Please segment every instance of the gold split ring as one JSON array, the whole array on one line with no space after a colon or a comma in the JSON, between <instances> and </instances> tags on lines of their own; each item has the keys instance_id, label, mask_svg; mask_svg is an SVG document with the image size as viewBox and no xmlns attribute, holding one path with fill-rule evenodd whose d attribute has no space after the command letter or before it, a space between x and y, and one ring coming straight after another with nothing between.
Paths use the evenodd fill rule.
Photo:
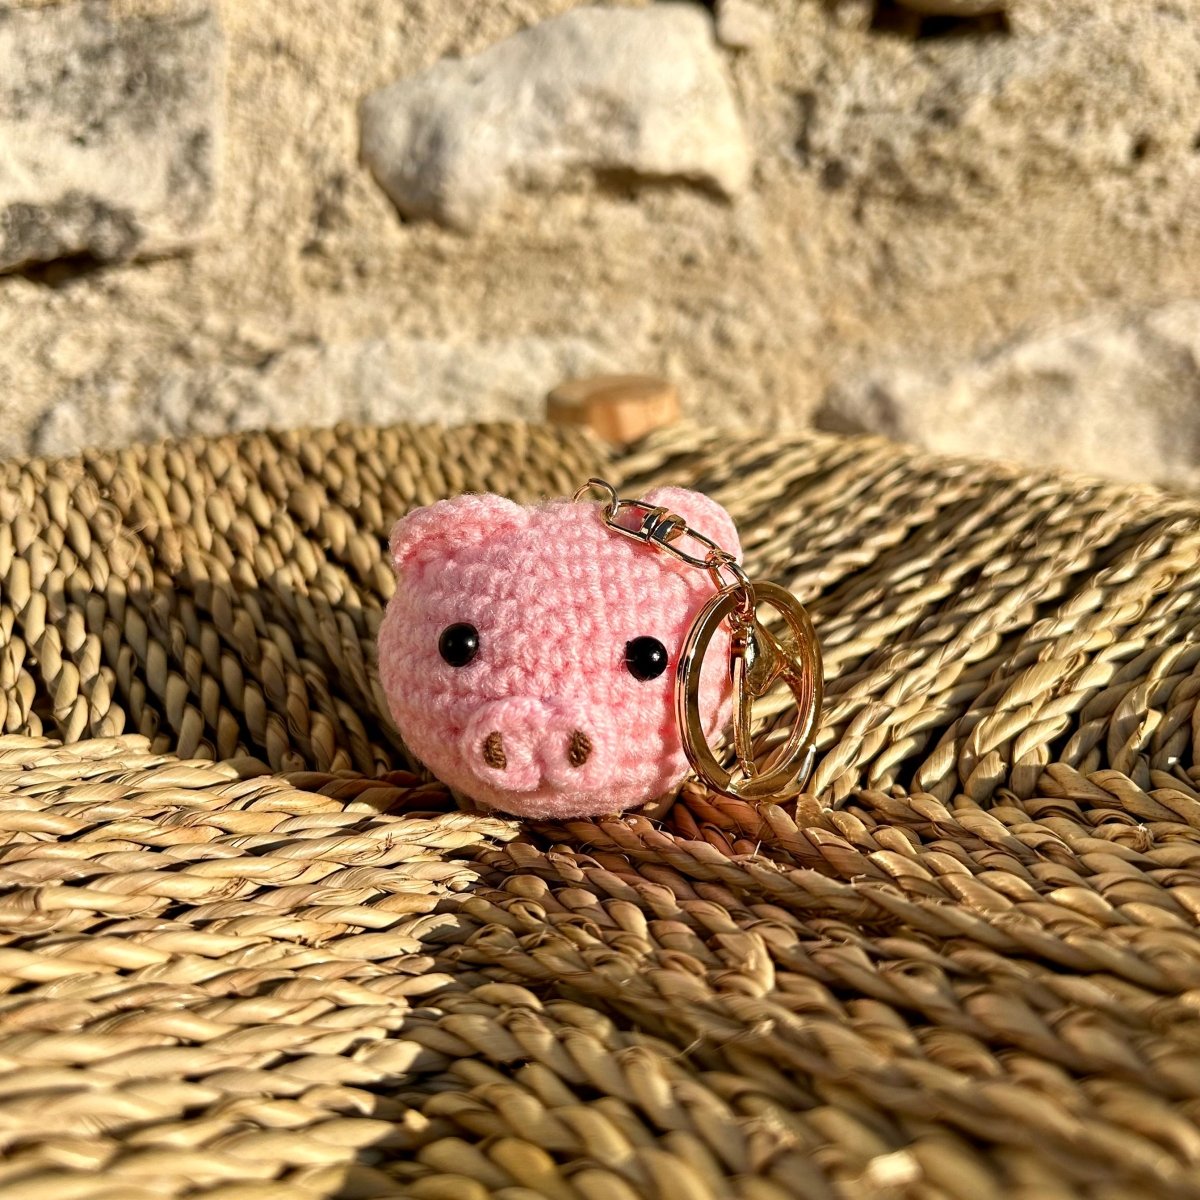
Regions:
<instances>
[{"instance_id":1,"label":"gold split ring","mask_svg":"<svg viewBox=\"0 0 1200 1200\"><path fill-rule=\"evenodd\" d=\"M690 627L676 668L675 695L676 716L685 752L694 772L716 791L735 798L787 799L801 792L812 767L822 696L822 663L818 642L807 612L787 589L770 582L754 584L755 614L748 626L736 620L739 588L728 587L711 598ZM700 699L701 672L712 640L725 620L732 623L730 667L734 689L734 736L738 773L723 767L708 742L701 716ZM791 690L798 711L787 740L760 769L751 758L750 731L753 703L779 679ZM787 627L781 638L768 631L758 620L758 608L764 604L779 612Z\"/></svg>"}]
</instances>

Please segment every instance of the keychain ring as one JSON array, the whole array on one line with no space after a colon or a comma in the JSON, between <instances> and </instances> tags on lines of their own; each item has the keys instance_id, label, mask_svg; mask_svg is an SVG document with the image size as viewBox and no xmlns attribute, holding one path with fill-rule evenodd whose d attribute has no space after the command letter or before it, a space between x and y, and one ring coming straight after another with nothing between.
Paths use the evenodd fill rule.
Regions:
<instances>
[{"instance_id":1,"label":"keychain ring","mask_svg":"<svg viewBox=\"0 0 1200 1200\"><path fill-rule=\"evenodd\" d=\"M777 750L764 771L746 770L738 778L720 763L708 742L701 719L700 696L701 671L709 647L722 622L737 614L741 589L736 586L727 587L710 599L690 627L676 668L675 691L676 717L686 756L695 773L714 790L734 798L790 798L802 791L815 756L814 740L822 699L822 663L818 643L808 614L789 590L770 582L754 584L755 606L765 603L780 613L789 628L782 644L775 643L779 657L777 674L790 689L797 705L797 719L784 746ZM735 722L749 728L751 696L747 694L745 662L735 676Z\"/></svg>"}]
</instances>

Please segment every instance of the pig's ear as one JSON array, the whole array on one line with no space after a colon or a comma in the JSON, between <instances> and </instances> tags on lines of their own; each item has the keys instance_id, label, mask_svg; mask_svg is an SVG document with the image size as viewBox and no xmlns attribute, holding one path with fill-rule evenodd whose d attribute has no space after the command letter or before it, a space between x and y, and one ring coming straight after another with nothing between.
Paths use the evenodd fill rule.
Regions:
<instances>
[{"instance_id":1,"label":"pig's ear","mask_svg":"<svg viewBox=\"0 0 1200 1200\"><path fill-rule=\"evenodd\" d=\"M718 503L702 493L688 489L676 487L661 487L649 491L644 498L648 503L666 508L682 517L690 527L705 535L740 560L741 548L736 526L727 511ZM696 549L693 542L691 549Z\"/></svg>"},{"instance_id":2,"label":"pig's ear","mask_svg":"<svg viewBox=\"0 0 1200 1200\"><path fill-rule=\"evenodd\" d=\"M506 531L518 528L526 522L526 511L513 501L493 494L466 494L414 510L399 520L392 530L389 540L390 559L397 573L419 562L449 557L456 549L480 543Z\"/></svg>"}]
</instances>

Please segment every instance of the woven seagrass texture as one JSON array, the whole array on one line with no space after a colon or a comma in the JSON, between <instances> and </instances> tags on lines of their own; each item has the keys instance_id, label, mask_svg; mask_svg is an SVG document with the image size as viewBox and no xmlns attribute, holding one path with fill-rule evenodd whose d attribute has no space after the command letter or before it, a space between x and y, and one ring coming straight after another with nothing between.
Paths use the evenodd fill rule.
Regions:
<instances>
[{"instance_id":1,"label":"woven seagrass texture","mask_svg":"<svg viewBox=\"0 0 1200 1200\"><path fill-rule=\"evenodd\" d=\"M580 477L605 465L607 454L586 435L513 424L450 430L349 428L178 442L64 460L0 463L0 731L51 733L67 741L136 731L185 757L256 758L269 769L351 768L375 774L400 756L373 665L378 622L394 582L384 549L389 528L407 509L467 490L496 490L527 501L573 489Z\"/></svg>"},{"instance_id":2,"label":"woven seagrass texture","mask_svg":"<svg viewBox=\"0 0 1200 1200\"><path fill-rule=\"evenodd\" d=\"M463 431L392 430L227 439L0 469L6 524L0 526L0 886L0 1196L84 1200L404 1196L425 1200L707 1200L1200 1197L1200 706L1200 506L1163 493L923 458L878 441L665 431L618 460L583 436L493 426ZM560 495L597 470L631 493L667 481L708 489L739 520L751 572L791 585L812 611L825 649L828 697L811 795L784 807L728 801L691 784L662 821L636 816L531 827L454 809L442 786L409 773L382 712L371 645L391 581L381 562L385 530L404 507L468 488Z\"/></svg>"}]
</instances>

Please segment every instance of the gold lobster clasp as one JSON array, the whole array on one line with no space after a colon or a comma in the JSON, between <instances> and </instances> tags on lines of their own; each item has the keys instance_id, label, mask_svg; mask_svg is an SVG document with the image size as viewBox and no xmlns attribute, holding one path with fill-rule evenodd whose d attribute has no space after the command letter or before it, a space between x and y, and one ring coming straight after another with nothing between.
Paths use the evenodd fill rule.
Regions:
<instances>
[{"instance_id":1,"label":"gold lobster clasp","mask_svg":"<svg viewBox=\"0 0 1200 1200\"><path fill-rule=\"evenodd\" d=\"M604 491L608 497L601 512L602 520L609 529L621 535L661 549L689 565L706 569L713 554L732 559L713 540L701 533L688 527L683 518L662 507L649 504L644 501L620 499L612 485L601 479L592 478L575 492L573 499L578 502L593 488ZM690 553L679 544L685 534L705 549L704 557ZM632 513L639 519L636 525L621 523L620 518L623 513Z\"/></svg>"}]
</instances>

